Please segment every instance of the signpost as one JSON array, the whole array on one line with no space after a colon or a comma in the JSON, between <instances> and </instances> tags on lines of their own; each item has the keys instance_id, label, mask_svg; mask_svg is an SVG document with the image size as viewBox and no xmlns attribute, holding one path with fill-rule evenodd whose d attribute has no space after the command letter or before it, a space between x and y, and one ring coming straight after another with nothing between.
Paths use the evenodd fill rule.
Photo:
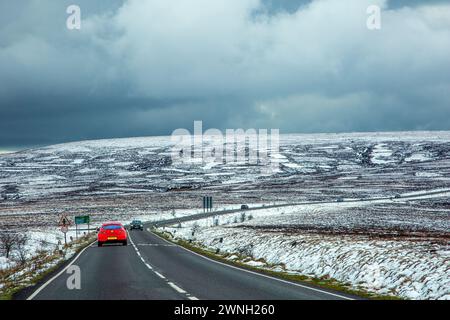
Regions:
<instances>
[{"instance_id":1,"label":"signpost","mask_svg":"<svg viewBox=\"0 0 450 320\"><path fill-rule=\"evenodd\" d=\"M65 245L67 245L67 235L66 237L70 224L71 226L71 222L69 219L66 214L62 214L60 217L59 221L59 225L61 229L61 233L62 231L64 233L64 237Z\"/></svg>"},{"instance_id":2,"label":"signpost","mask_svg":"<svg viewBox=\"0 0 450 320\"><path fill-rule=\"evenodd\" d=\"M89 234L90 224L90 216L86 215L84 216L77 216L75 217L76 233L76 237L78 240L78 225L81 224L88 224L88 232Z\"/></svg>"},{"instance_id":3,"label":"signpost","mask_svg":"<svg viewBox=\"0 0 450 320\"><path fill-rule=\"evenodd\" d=\"M203 207L204 211L212 211L213 205L213 201L211 196L204 196L203 199Z\"/></svg>"}]
</instances>

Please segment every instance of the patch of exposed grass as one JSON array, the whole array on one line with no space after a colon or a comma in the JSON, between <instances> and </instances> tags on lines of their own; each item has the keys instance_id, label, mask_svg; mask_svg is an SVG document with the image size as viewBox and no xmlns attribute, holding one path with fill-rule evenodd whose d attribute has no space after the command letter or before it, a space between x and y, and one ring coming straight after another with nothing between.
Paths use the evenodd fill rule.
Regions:
<instances>
[{"instance_id":1,"label":"patch of exposed grass","mask_svg":"<svg viewBox=\"0 0 450 320\"><path fill-rule=\"evenodd\" d=\"M283 270L287 270L283 264L279 265L269 264L263 259L254 259L250 257L242 255L241 253L223 253L217 252L206 247L201 244L181 239L175 239L171 233L155 229L153 229L153 232L171 242L182 246L192 251L210 258L230 265L235 266L282 279L306 285L311 285L344 293L367 299L376 300L402 300L401 298L393 295L381 295L370 292L362 288L356 289L348 283L343 283L335 279L328 277L319 278L296 274L293 274L286 271L276 271L271 269L277 267ZM263 268L251 266L242 261L249 260L265 263L266 266ZM229 257L234 255L238 258L230 260Z\"/></svg>"}]
</instances>

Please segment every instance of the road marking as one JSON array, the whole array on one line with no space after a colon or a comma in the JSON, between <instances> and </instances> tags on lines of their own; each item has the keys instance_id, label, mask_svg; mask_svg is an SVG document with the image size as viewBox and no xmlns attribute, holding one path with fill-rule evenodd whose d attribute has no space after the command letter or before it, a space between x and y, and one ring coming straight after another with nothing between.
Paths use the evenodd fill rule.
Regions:
<instances>
[{"instance_id":1,"label":"road marking","mask_svg":"<svg viewBox=\"0 0 450 320\"><path fill-rule=\"evenodd\" d=\"M142 256L141 254L134 243L130 235L129 234L129 238L132 245L140 259L144 264L146 267L152 271L161 278L164 279L165 279L165 277L161 275L161 274L154 270L152 266L148 264Z\"/></svg>"},{"instance_id":2,"label":"road marking","mask_svg":"<svg viewBox=\"0 0 450 320\"><path fill-rule=\"evenodd\" d=\"M173 283L172 282L168 282L168 284L178 292L181 293L186 294L187 292L179 287Z\"/></svg>"},{"instance_id":3,"label":"road marking","mask_svg":"<svg viewBox=\"0 0 450 320\"><path fill-rule=\"evenodd\" d=\"M67 269L72 266L85 251L89 248L93 248L97 241L93 241L92 244L88 245L80 251L72 261L57 274L43 284L30 295L26 300L32 300L44 289L52 282L61 275L66 272ZM142 261L148 269L153 271L157 275L161 278L166 280L171 287L178 292L186 295L188 299L193 300L198 300L198 298L192 296L182 289L173 283L168 281L165 276L154 270L144 259L141 255L137 248L134 244L130 236L129 237L131 242L134 248Z\"/></svg>"},{"instance_id":4,"label":"road marking","mask_svg":"<svg viewBox=\"0 0 450 320\"><path fill-rule=\"evenodd\" d=\"M175 247L175 245L173 244L162 244L146 243L140 243L136 245L139 246L156 246L171 247Z\"/></svg>"},{"instance_id":5,"label":"road marking","mask_svg":"<svg viewBox=\"0 0 450 320\"><path fill-rule=\"evenodd\" d=\"M50 279L41 286L28 297L27 300L31 300L33 299L45 288L53 281L66 271L70 266L72 266L81 255L81 254L89 248L93 246L92 245L88 245L78 253L78 255L64 268L57 274ZM96 241L93 242L93 243L94 244Z\"/></svg>"},{"instance_id":6,"label":"road marking","mask_svg":"<svg viewBox=\"0 0 450 320\"><path fill-rule=\"evenodd\" d=\"M165 276L153 269L153 267L145 261L145 260L142 256L137 247L134 243L130 235L129 234L129 238L131 243L141 260L145 265L145 266L159 277L165 280L169 286L179 293L184 294L185 294L188 299L191 300L197 300L199 299L195 297L186 292L186 291L167 279ZM171 246L175 246L177 245L171 244Z\"/></svg>"},{"instance_id":7,"label":"road marking","mask_svg":"<svg viewBox=\"0 0 450 320\"><path fill-rule=\"evenodd\" d=\"M281 282L299 287L322 293L341 298L347 300L355 300L352 298L341 295L329 292L316 288L311 287L281 279L260 273L245 269L233 266L207 257L179 245L176 245L179 247L204 259L224 266L238 270L256 275L263 277ZM146 230L162 240L170 243L169 241L152 232L148 229Z\"/></svg>"},{"instance_id":8,"label":"road marking","mask_svg":"<svg viewBox=\"0 0 450 320\"><path fill-rule=\"evenodd\" d=\"M153 270L153 268L147 263L144 264L148 267L146 268L150 268L148 269Z\"/></svg>"}]
</instances>

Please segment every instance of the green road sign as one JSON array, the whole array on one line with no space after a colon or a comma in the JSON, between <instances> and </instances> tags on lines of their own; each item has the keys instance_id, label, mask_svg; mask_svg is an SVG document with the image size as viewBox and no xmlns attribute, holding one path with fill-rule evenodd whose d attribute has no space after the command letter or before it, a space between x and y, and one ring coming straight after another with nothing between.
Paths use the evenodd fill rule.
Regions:
<instances>
[{"instance_id":1,"label":"green road sign","mask_svg":"<svg viewBox=\"0 0 450 320\"><path fill-rule=\"evenodd\" d=\"M89 224L90 222L90 216L76 216L75 219L75 224Z\"/></svg>"}]
</instances>

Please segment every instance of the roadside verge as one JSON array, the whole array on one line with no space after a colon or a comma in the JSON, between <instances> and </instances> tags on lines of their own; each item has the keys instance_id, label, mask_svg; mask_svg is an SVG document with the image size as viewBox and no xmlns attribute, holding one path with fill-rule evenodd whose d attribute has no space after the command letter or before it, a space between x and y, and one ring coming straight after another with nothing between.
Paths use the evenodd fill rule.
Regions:
<instances>
[{"instance_id":1,"label":"roadside verge","mask_svg":"<svg viewBox=\"0 0 450 320\"><path fill-rule=\"evenodd\" d=\"M393 296L385 296L379 295L363 290L352 288L349 284L345 284L331 278L317 278L270 269L268 268L252 266L245 263L244 261L249 258L236 253L226 253L214 251L206 247L199 243L174 238L169 232L154 228L149 231L169 242L176 244L192 252L224 264L264 275L308 287L324 289L332 294L348 296L350 299L393 300L401 300L401 298ZM239 259L230 260L229 257L239 255Z\"/></svg>"},{"instance_id":2,"label":"roadside verge","mask_svg":"<svg viewBox=\"0 0 450 320\"><path fill-rule=\"evenodd\" d=\"M2 271L2 286L0 290L0 300L25 300L41 286L64 269L79 253L94 242L96 238L94 234L89 234L69 244L62 253L57 251L51 252L42 252L31 258L24 264L11 269Z\"/></svg>"}]
</instances>

